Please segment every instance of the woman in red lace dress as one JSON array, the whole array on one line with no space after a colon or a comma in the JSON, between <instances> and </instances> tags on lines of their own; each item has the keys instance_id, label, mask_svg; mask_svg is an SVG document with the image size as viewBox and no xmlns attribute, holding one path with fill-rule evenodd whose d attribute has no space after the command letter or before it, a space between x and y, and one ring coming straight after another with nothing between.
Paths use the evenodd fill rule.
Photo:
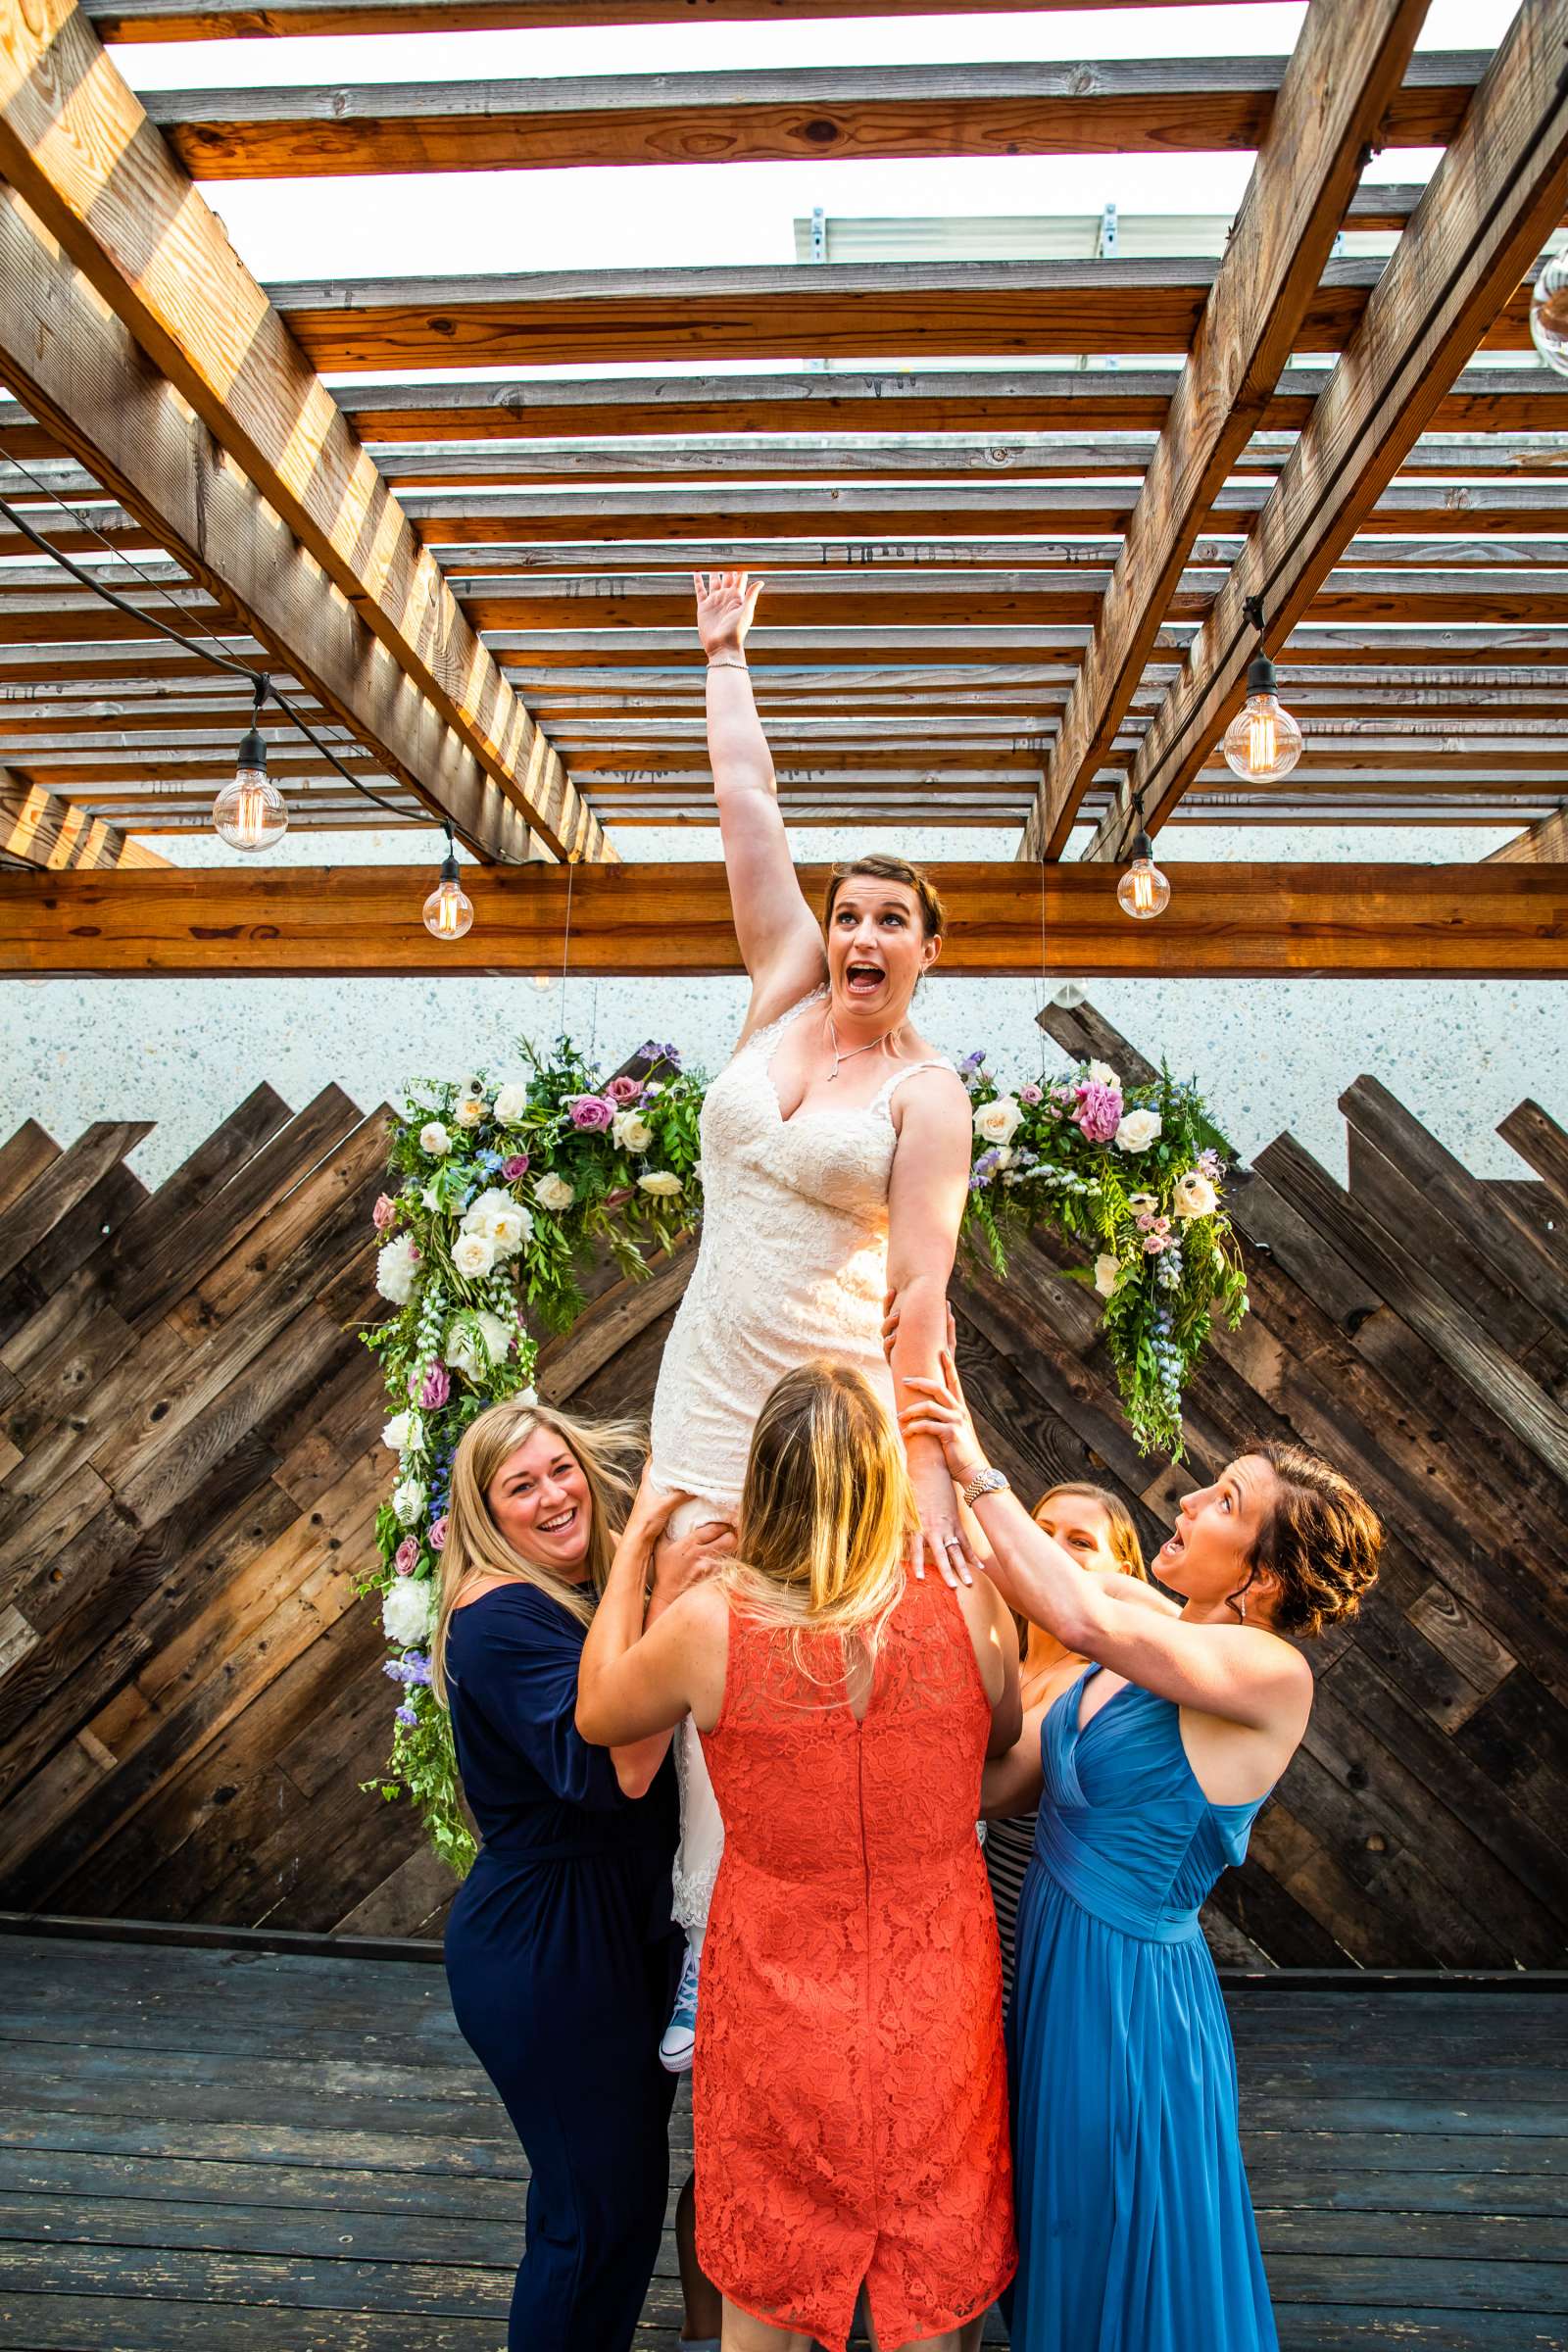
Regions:
<instances>
[{"instance_id":1,"label":"woman in red lace dress","mask_svg":"<svg viewBox=\"0 0 1568 2352\"><path fill-rule=\"evenodd\" d=\"M912 2343L966 2352L1015 2265L998 1939L974 1827L984 1759L1015 1740L1020 1722L1014 1631L989 1580L956 1590L904 1573L915 1517L903 1452L886 1410L858 1371L822 1362L786 1375L766 1400L752 1439L734 1564L684 1593L644 1634L643 1599L654 1544L672 1502L645 1480L581 1657L576 1724L592 1743L619 1743L691 1717L699 1729L726 1827L706 1949L694 2077L699 2256L724 2296L724 2352L780 2352L811 2342L842 2352L862 2284L881 2352Z\"/></svg>"}]
</instances>

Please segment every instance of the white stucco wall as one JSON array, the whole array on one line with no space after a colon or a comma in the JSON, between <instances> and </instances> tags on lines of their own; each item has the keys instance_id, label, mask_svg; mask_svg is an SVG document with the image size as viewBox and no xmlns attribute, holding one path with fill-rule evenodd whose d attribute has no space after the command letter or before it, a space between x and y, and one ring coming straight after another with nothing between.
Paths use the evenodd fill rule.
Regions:
<instances>
[{"instance_id":1,"label":"white stucco wall","mask_svg":"<svg viewBox=\"0 0 1568 2352\"><path fill-rule=\"evenodd\" d=\"M570 981L541 990L528 979L11 982L0 984L0 1134L31 1115L62 1143L98 1117L152 1118L159 1124L131 1160L146 1182L159 1182L261 1078L298 1108L331 1079L368 1110L416 1074L510 1064L519 1032L548 1043L564 1025L612 1063L652 1032L680 1045L689 1058L714 1068L726 1054L744 1004L744 984L733 980ZM1092 999L1144 1051L1199 1077L1222 1125L1248 1153L1287 1126L1339 1175L1346 1161L1337 1097L1361 1072L1374 1074L1479 1174L1527 1174L1493 1129L1526 1094L1568 1124L1568 996L1551 982L1095 981ZM934 978L921 997L920 1022L955 1055L984 1043L999 1065L1026 1076L1054 1052L1034 1027L1040 982ZM1463 860L1482 856L1504 836L1494 832L1271 837L1270 855ZM1003 836L952 833L846 838L803 830L796 846L803 858L884 845L930 858L1007 854ZM286 840L274 857L315 863L325 858L434 858L438 837L407 834ZM1159 855L1174 869L1183 858L1258 856L1259 836L1177 826L1165 834ZM625 832L619 844L627 857L694 858L717 851L712 831ZM181 860L226 856L212 839L157 846Z\"/></svg>"}]
</instances>

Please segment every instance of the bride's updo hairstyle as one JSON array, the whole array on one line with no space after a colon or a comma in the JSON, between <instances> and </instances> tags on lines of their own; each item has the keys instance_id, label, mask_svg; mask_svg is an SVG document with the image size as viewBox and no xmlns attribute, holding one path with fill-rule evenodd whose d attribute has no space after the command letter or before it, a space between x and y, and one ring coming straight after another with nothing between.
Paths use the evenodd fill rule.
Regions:
<instances>
[{"instance_id":1,"label":"bride's updo hairstyle","mask_svg":"<svg viewBox=\"0 0 1568 2352\"><path fill-rule=\"evenodd\" d=\"M824 929L831 924L835 903L842 885L856 875L901 884L911 890L918 900L924 936L929 939L945 931L945 913L936 889L922 868L900 858L879 854L871 854L833 866L824 908Z\"/></svg>"},{"instance_id":2,"label":"bride's updo hairstyle","mask_svg":"<svg viewBox=\"0 0 1568 2352\"><path fill-rule=\"evenodd\" d=\"M1250 1579L1229 1601L1236 1609L1260 1570L1270 1571L1279 1585L1279 1597L1271 1622L1278 1633L1311 1639L1335 1622L1354 1616L1377 1578L1382 1530L1378 1516L1350 1481L1305 1447L1270 1442L1247 1450L1269 1464L1277 1485L1272 1506L1252 1550Z\"/></svg>"},{"instance_id":3,"label":"bride's updo hairstyle","mask_svg":"<svg viewBox=\"0 0 1568 2352\"><path fill-rule=\"evenodd\" d=\"M905 1588L905 1560L918 1521L901 1441L886 1409L858 1369L824 1359L810 1362L783 1376L766 1398L755 1426L742 1499L735 1559L718 1572L746 1614L808 1631L857 1637L869 1653Z\"/></svg>"}]
</instances>

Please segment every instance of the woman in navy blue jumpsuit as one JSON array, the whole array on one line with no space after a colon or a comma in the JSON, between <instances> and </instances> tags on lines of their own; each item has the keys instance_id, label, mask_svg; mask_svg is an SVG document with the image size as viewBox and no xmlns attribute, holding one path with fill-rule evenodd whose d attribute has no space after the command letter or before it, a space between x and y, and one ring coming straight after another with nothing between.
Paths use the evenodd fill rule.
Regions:
<instances>
[{"instance_id":1,"label":"woman in navy blue jumpsuit","mask_svg":"<svg viewBox=\"0 0 1568 2352\"><path fill-rule=\"evenodd\" d=\"M574 1729L578 1664L602 1544L583 1541L589 1522L612 1549L596 1433L541 1410L502 1404L472 1423L456 1460L437 1641L464 1790L481 1839L480 1852L450 1912L444 1950L457 2023L500 2093L530 2164L525 2243L511 2309L509 2352L623 2352L631 2344L659 2249L668 2190L667 2127L675 2081L659 2063L658 2045L679 1973L682 1942L670 1920L670 1867L679 1824L668 1741L613 1752L588 1746Z\"/></svg>"}]
</instances>

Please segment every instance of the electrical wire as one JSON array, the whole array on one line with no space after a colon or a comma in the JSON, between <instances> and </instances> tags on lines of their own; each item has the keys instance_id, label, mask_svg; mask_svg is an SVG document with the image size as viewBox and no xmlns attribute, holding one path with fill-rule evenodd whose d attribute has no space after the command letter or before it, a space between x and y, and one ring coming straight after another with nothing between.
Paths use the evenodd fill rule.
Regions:
<instances>
[{"instance_id":1,"label":"electrical wire","mask_svg":"<svg viewBox=\"0 0 1568 2352\"><path fill-rule=\"evenodd\" d=\"M0 517L67 573L106 603L216 667L248 680L254 693L262 688L266 673L228 652L219 653L118 594L58 548L5 499L0 497ZM266 678L266 698L271 700L312 746L354 790L401 823L406 821L407 811L385 799L350 770L329 744L312 726L284 693ZM125 558L89 522L76 515L81 527L92 531L117 558L136 569L133 559ZM137 576L155 593L164 594L163 587L138 571ZM42 494L54 498L54 494L28 474ZM67 514L71 512L59 498L54 500ZM210 629L216 647L220 641ZM453 831L446 825L449 842Z\"/></svg>"}]
</instances>

